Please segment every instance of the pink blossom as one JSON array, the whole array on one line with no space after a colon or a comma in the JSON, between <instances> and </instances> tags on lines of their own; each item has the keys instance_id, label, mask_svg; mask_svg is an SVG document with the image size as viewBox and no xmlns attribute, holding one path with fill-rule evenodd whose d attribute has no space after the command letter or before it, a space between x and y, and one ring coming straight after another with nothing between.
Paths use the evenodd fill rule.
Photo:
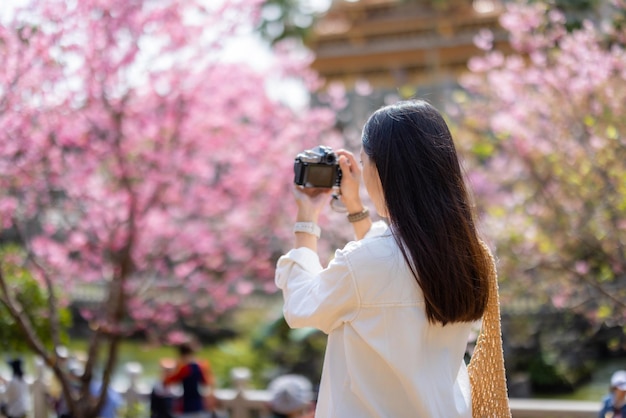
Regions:
<instances>
[{"instance_id":1,"label":"pink blossom","mask_svg":"<svg viewBox=\"0 0 626 418\"><path fill-rule=\"evenodd\" d=\"M238 294L243 296L251 294L255 288L253 284L249 282L245 281L239 281L237 285L237 292Z\"/></svg>"},{"instance_id":2,"label":"pink blossom","mask_svg":"<svg viewBox=\"0 0 626 418\"><path fill-rule=\"evenodd\" d=\"M589 268L589 264L586 262L582 261L578 261L575 265L575 270L578 274L583 275L584 275L588 274L590 270Z\"/></svg>"},{"instance_id":3,"label":"pink blossom","mask_svg":"<svg viewBox=\"0 0 626 418\"><path fill-rule=\"evenodd\" d=\"M491 50L493 47L493 43L494 39L493 32L487 29L481 29L478 33L474 38L474 44L480 49L487 51Z\"/></svg>"},{"instance_id":4,"label":"pink blossom","mask_svg":"<svg viewBox=\"0 0 626 418\"><path fill-rule=\"evenodd\" d=\"M487 236L495 237L500 254L499 276L526 281L525 292L549 297L555 307L567 308L572 298L599 300L603 295L590 289L604 288L616 298L624 298L623 277L616 273L626 271L621 251L626 238L622 219L626 218L623 200L625 117L626 92L624 88L626 52L613 27L584 21L582 28L568 31L562 13L547 10L545 5L514 3L508 5L500 23L509 31L513 51L499 61L489 50L471 59L468 67L471 73L462 78L461 83L469 91L468 98L459 108L463 149L480 151L470 169L470 180L476 183L477 206L482 214ZM619 306L606 298L602 302L612 306L613 319L618 319ZM515 287L505 283L500 289L514 299ZM595 283L590 287L580 286L580 274ZM620 2L617 12L623 13L624 1Z\"/></svg>"},{"instance_id":5,"label":"pink blossom","mask_svg":"<svg viewBox=\"0 0 626 418\"><path fill-rule=\"evenodd\" d=\"M167 334L166 341L167 341L171 344L175 345L184 343L188 341L189 341L189 336L183 332L181 331L172 331Z\"/></svg>"},{"instance_id":6,"label":"pink blossom","mask_svg":"<svg viewBox=\"0 0 626 418\"><path fill-rule=\"evenodd\" d=\"M21 238L58 285L70 287L84 282L114 284L124 280L128 312L138 325L167 325L198 310L210 318L234 308L241 297L257 289L273 292L273 262L278 248L291 246L292 207L286 204L292 184L293 157L299 151L325 141L335 147L343 142L333 131L335 109L346 106L342 86L330 88L328 107L291 109L268 91L271 79L291 78L307 89L318 88L323 83L309 67L312 54L287 42L276 47L268 68L223 62L225 40L250 29L259 15L260 0L230 0L218 2L168 0L156 3L92 0L69 3L63 0L36 1L12 22L0 28L4 56L0 76L0 211L2 227L23 226L36 218L38 225ZM160 282L168 283L163 294L156 297L149 291ZM28 43L19 40L17 28L23 26ZM31 31L28 22L42 22L38 31ZM164 304L165 297L172 297L177 303Z\"/></svg>"}]
</instances>

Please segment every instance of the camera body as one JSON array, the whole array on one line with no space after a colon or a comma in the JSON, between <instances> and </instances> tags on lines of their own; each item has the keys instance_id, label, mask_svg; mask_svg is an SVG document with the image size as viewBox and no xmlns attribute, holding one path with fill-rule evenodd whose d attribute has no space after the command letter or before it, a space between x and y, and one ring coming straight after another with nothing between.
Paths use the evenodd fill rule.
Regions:
<instances>
[{"instance_id":1,"label":"camera body","mask_svg":"<svg viewBox=\"0 0 626 418\"><path fill-rule=\"evenodd\" d=\"M294 183L308 188L331 188L340 186L342 173L338 163L338 158L331 148L327 146L320 145L312 149L304 151L296 156L294 164Z\"/></svg>"}]
</instances>

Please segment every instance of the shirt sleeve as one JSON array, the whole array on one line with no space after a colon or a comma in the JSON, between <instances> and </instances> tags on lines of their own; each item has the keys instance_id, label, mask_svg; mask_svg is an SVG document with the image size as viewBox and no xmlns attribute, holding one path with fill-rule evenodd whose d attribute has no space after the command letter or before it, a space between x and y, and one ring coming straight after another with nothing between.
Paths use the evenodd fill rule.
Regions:
<instances>
[{"instance_id":1,"label":"shirt sleeve","mask_svg":"<svg viewBox=\"0 0 626 418\"><path fill-rule=\"evenodd\" d=\"M283 312L288 325L293 328L314 327L326 333L355 317L358 312L359 301L353 276L347 259L343 251L337 251L335 257L325 270L320 264L318 255L310 249L304 247L292 250L278 260L275 279L276 285L282 290L284 301Z\"/></svg>"},{"instance_id":2,"label":"shirt sleeve","mask_svg":"<svg viewBox=\"0 0 626 418\"><path fill-rule=\"evenodd\" d=\"M190 365L186 364L179 367L174 373L167 376L163 381L164 385L174 384L182 381L186 377L190 375L191 371Z\"/></svg>"},{"instance_id":3,"label":"shirt sleeve","mask_svg":"<svg viewBox=\"0 0 626 418\"><path fill-rule=\"evenodd\" d=\"M214 386L214 378L210 362L208 360L204 360L198 363L202 374L203 381L206 385L210 386Z\"/></svg>"}]
</instances>

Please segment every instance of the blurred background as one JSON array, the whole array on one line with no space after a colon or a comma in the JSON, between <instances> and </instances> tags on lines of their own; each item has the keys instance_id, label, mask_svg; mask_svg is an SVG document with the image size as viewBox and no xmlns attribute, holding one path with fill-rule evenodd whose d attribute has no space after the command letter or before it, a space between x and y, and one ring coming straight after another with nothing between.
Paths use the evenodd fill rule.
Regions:
<instances>
[{"instance_id":1,"label":"blurred background","mask_svg":"<svg viewBox=\"0 0 626 418\"><path fill-rule=\"evenodd\" d=\"M626 367L626 246L626 3L622 0L373 0L33 1L0 4L0 351L6 359L23 355L31 368L35 355L53 365L62 345L100 374L112 373L114 385L124 386L122 368L129 361L143 365L142 382L148 387L158 378L160 358L175 357L174 344L191 338L202 346L199 356L211 361L219 386L229 387L232 367L249 367L256 387L263 388L271 378L287 372L301 373L318 383L326 338L317 330L289 330L282 317L281 298L273 283L273 265L291 246L293 158L298 152L322 144L359 152L361 128L370 113L386 104L415 97L427 100L447 115L474 197L481 233L498 258L505 360L511 397L599 400L607 393L610 374ZM324 259L352 237L343 215L329 210L322 218ZM0 373L8 376L8 365L2 362Z\"/></svg>"}]
</instances>

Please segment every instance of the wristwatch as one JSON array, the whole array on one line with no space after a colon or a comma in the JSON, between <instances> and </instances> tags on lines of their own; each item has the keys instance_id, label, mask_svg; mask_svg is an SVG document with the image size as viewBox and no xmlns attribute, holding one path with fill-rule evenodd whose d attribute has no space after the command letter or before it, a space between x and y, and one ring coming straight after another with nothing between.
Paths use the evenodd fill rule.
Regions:
<instances>
[{"instance_id":1,"label":"wristwatch","mask_svg":"<svg viewBox=\"0 0 626 418\"><path fill-rule=\"evenodd\" d=\"M321 230L319 226L313 222L296 222L293 229L294 233L299 232L305 233L316 236L319 239L321 235Z\"/></svg>"}]
</instances>

